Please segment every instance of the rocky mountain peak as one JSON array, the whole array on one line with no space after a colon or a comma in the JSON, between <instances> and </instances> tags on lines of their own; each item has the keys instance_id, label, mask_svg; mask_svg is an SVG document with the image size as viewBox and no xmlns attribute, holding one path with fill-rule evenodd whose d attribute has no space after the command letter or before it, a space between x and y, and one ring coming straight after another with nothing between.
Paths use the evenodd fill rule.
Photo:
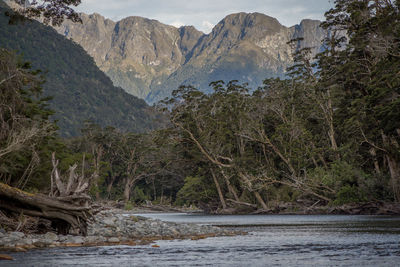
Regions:
<instances>
[{"instance_id":1,"label":"rocky mountain peak","mask_svg":"<svg viewBox=\"0 0 400 267\"><path fill-rule=\"evenodd\" d=\"M322 40L326 35L325 30L320 27L321 21L309 19L305 19L300 22L301 23L290 28L293 33L293 38L304 38L300 43L298 48L302 48L307 47L313 48L312 52L312 56L315 56L319 51L320 53L322 48L321 44Z\"/></svg>"},{"instance_id":2,"label":"rocky mountain peak","mask_svg":"<svg viewBox=\"0 0 400 267\"><path fill-rule=\"evenodd\" d=\"M218 36L222 36L222 39L229 40L228 42L225 42L219 45L228 45L229 42L233 42L242 40L247 39L253 39L266 36L274 34L280 31L283 26L279 23L277 19L268 16L260 13L246 13L242 12L240 13L232 14L227 16L216 25L212 31L210 35L210 39L214 39Z\"/></svg>"},{"instance_id":3,"label":"rocky mountain peak","mask_svg":"<svg viewBox=\"0 0 400 267\"><path fill-rule=\"evenodd\" d=\"M265 30L274 31L278 30L282 26L276 18L271 17L264 14L255 12L256 13L249 13L241 12L239 13L231 14L227 16L216 25L215 30L218 30L220 24L228 28L235 27L248 30L246 29L262 28Z\"/></svg>"},{"instance_id":4,"label":"rocky mountain peak","mask_svg":"<svg viewBox=\"0 0 400 267\"><path fill-rule=\"evenodd\" d=\"M262 84L262 80L269 77L285 75L285 70L292 62L292 51L287 42L293 38L302 37L306 40L301 45L314 47L314 54L320 50L321 40L325 34L319 26L319 21L311 20L304 20L298 25L289 28L281 25L277 19L260 13L245 13L241 12L227 16L216 25L210 34L205 34L191 26L186 26L178 28L164 24L158 21L136 16L128 17L117 22L106 19L98 14L87 15L82 14L83 24L74 24L67 20L58 30L62 34L80 44L95 60L98 66L111 78L115 85L124 88L127 92L145 99L151 103L170 95L171 91L177 88L182 84L197 86L201 89L208 88L209 82L217 80L229 80L236 79L242 82L248 82L250 86L256 88Z\"/></svg>"},{"instance_id":5,"label":"rocky mountain peak","mask_svg":"<svg viewBox=\"0 0 400 267\"><path fill-rule=\"evenodd\" d=\"M179 32L180 36L179 46L182 52L185 57L185 63L189 58L190 60L190 54L193 49L198 43L205 35L203 32L199 31L193 26L183 26L179 28Z\"/></svg>"}]
</instances>

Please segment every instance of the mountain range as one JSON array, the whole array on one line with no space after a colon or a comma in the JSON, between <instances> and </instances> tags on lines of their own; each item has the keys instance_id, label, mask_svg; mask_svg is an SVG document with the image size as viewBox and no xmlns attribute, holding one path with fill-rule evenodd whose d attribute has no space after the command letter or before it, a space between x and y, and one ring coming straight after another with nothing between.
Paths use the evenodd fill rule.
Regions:
<instances>
[{"instance_id":1,"label":"mountain range","mask_svg":"<svg viewBox=\"0 0 400 267\"><path fill-rule=\"evenodd\" d=\"M82 24L65 21L62 26L55 28L59 33L79 44L93 57L98 67L109 76L115 85L119 86L130 94L144 99L150 104L169 96L172 91L182 85L192 85L204 91L208 91L210 82L220 80L237 80L242 83L248 83L250 88L256 88L261 85L263 80L270 77L284 77L286 68L293 63L292 48L286 43L292 39L303 37L303 41L299 43L297 48L306 47L311 47L314 55L322 50L321 41L327 34L320 26L320 21L307 19L292 27L286 27L279 23L277 19L260 13L239 13L229 15L219 22L208 35L197 30L192 26L185 26L178 28L150 19L134 16L115 22L96 13L89 15L81 13Z\"/></svg>"},{"instance_id":2,"label":"mountain range","mask_svg":"<svg viewBox=\"0 0 400 267\"><path fill-rule=\"evenodd\" d=\"M104 127L112 126L123 131L140 132L148 131L163 125L163 118L153 108L148 106L145 101L127 93L119 87L115 87L112 82L96 65L92 57L79 45L58 34L55 30L36 21L26 21L13 25L9 25L9 18L4 13L10 9L3 1L0 1L0 47L15 51L21 57L21 61L29 61L34 69L40 69L45 76L46 81L43 85L43 95L53 97L49 102L50 108L56 112L51 118L57 122L62 136L78 136L85 121L89 120Z\"/></svg>"}]
</instances>

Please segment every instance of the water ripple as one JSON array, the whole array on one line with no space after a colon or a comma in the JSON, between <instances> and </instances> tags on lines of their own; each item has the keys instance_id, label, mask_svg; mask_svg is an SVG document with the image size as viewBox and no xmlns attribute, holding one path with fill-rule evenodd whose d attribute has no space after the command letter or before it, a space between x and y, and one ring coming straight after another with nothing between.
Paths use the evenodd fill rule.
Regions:
<instances>
[{"instance_id":1,"label":"water ripple","mask_svg":"<svg viewBox=\"0 0 400 267\"><path fill-rule=\"evenodd\" d=\"M151 245L71 248L60 248L30 251L25 253L13 253L12 256L17 260L10 262L2 262L1 266L157 266L304 266L398 266L400 259L400 217L352 216L249 216L196 216L176 214L175 222L200 222L206 224L223 224L232 227L240 225L237 229L248 231L249 235L230 237L218 237L199 240L165 240L157 241L158 248L151 247ZM174 216L167 214L165 219L172 220Z\"/></svg>"}]
</instances>

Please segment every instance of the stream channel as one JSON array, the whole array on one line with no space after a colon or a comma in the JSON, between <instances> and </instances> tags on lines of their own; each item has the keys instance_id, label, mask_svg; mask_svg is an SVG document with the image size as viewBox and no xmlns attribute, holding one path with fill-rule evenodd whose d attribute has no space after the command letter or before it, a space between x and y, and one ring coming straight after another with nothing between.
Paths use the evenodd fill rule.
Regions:
<instances>
[{"instance_id":1,"label":"stream channel","mask_svg":"<svg viewBox=\"0 0 400 267\"><path fill-rule=\"evenodd\" d=\"M248 232L248 234L230 237L218 237L199 240L163 240L154 242L160 247L152 247L152 245L60 248L38 250L34 250L23 253L13 253L9 254L16 260L8 262L0 262L0 266L181 266L246 266L250 267L259 266L400 266L400 217L382 216L313 215L212 215L173 213L159 213L157 214L137 214L139 215L162 220L183 223L189 223L210 224Z\"/></svg>"}]
</instances>

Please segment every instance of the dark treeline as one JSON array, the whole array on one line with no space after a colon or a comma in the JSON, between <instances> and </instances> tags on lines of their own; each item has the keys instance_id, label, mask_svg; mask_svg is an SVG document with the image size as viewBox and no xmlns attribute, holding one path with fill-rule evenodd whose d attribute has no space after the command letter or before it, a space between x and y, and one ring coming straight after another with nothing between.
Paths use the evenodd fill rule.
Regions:
<instances>
[{"instance_id":1,"label":"dark treeline","mask_svg":"<svg viewBox=\"0 0 400 267\"><path fill-rule=\"evenodd\" d=\"M234 81L226 83L219 81L212 83L213 93L206 94L190 86L183 86L174 92L172 97L161 102L159 106L170 118L170 127L145 134L123 133L113 127L103 128L88 122L82 130L82 136L71 139L60 139L55 132L55 126L47 120L50 113L45 104L46 99L35 97L42 79L26 65L19 63L12 53L1 49L1 88L0 177L2 181L19 188L44 191L48 190L51 170L51 152L55 151L62 171L67 177L69 166L75 163L87 174L96 173L91 181L91 194L98 199L124 200L128 203L141 203L147 201L168 204L194 204L209 210L245 207L266 209L282 203L302 202L336 205L374 201L400 201L400 1L336 0L334 8L326 13L326 21L321 24L330 35L324 40L325 50L314 59L310 55L310 49L295 50L301 39L292 41L295 63L288 71L288 79L266 79L263 86L255 90Z\"/></svg>"}]
</instances>

